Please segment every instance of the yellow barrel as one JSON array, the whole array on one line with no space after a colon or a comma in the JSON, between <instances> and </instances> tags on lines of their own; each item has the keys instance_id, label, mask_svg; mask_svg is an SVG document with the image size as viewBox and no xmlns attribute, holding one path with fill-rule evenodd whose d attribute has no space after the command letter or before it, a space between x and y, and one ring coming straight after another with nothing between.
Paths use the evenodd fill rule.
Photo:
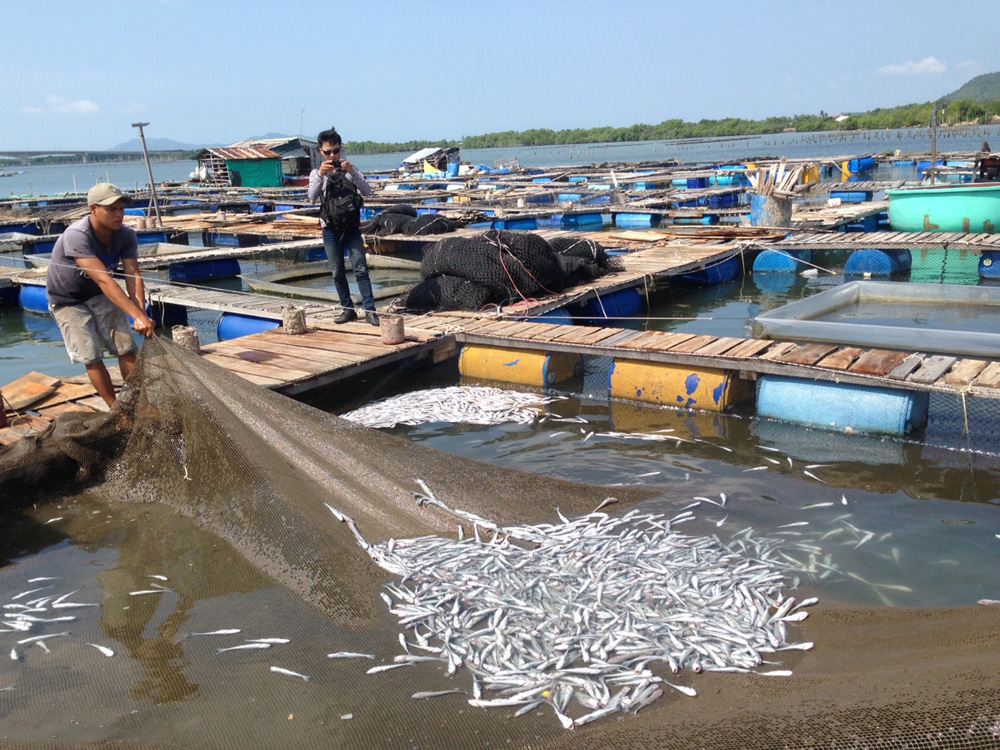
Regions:
<instances>
[{"instance_id":1,"label":"yellow barrel","mask_svg":"<svg viewBox=\"0 0 1000 750\"><path fill-rule=\"evenodd\" d=\"M849 161L844 161L841 166L842 174L841 178L841 182L847 182L850 177L854 176L849 167Z\"/></svg>"},{"instance_id":2,"label":"yellow barrel","mask_svg":"<svg viewBox=\"0 0 1000 750\"><path fill-rule=\"evenodd\" d=\"M818 183L820 179L820 170L818 165L813 165L804 170L801 182L804 184Z\"/></svg>"},{"instance_id":3,"label":"yellow barrel","mask_svg":"<svg viewBox=\"0 0 1000 750\"><path fill-rule=\"evenodd\" d=\"M610 394L612 398L623 398L662 405L711 411L724 411L748 397L751 391L750 387L730 372L712 369L701 369L657 363L615 360L610 377Z\"/></svg>"},{"instance_id":4,"label":"yellow barrel","mask_svg":"<svg viewBox=\"0 0 1000 750\"><path fill-rule=\"evenodd\" d=\"M583 370L582 355L558 352L549 353L536 351L490 347L477 345L464 345L459 356L459 371L462 376L540 387L550 386L572 378Z\"/></svg>"}]
</instances>

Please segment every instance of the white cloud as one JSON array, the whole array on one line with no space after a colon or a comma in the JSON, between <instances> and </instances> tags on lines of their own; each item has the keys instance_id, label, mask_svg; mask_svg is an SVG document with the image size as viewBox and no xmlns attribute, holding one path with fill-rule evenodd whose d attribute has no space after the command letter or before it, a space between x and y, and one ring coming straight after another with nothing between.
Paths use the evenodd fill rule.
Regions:
<instances>
[{"instance_id":1,"label":"white cloud","mask_svg":"<svg viewBox=\"0 0 1000 750\"><path fill-rule=\"evenodd\" d=\"M957 64L955 67L958 70L966 70L971 71L978 70L982 70L983 66L979 62L972 60L967 60Z\"/></svg>"},{"instance_id":2,"label":"white cloud","mask_svg":"<svg viewBox=\"0 0 1000 750\"><path fill-rule=\"evenodd\" d=\"M908 61L902 64L892 64L881 67L878 72L888 75L909 75L932 76L939 76L946 72L948 67L944 62L937 60L934 56L929 56L918 62Z\"/></svg>"},{"instance_id":3,"label":"white cloud","mask_svg":"<svg viewBox=\"0 0 1000 750\"><path fill-rule=\"evenodd\" d=\"M101 111L99 106L93 102L85 99L70 100L54 95L50 95L45 98L45 106L21 106L21 112L28 114L42 114L47 113L77 115L87 115L96 114Z\"/></svg>"}]
</instances>

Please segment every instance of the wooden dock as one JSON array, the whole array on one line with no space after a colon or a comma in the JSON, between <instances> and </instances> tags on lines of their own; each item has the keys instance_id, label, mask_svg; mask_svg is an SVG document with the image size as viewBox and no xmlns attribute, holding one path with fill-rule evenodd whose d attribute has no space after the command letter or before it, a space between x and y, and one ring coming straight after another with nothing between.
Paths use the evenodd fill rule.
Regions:
<instances>
[{"instance_id":1,"label":"wooden dock","mask_svg":"<svg viewBox=\"0 0 1000 750\"><path fill-rule=\"evenodd\" d=\"M559 325L455 313L406 316L406 341L396 345L383 345L378 329L359 322L339 326L310 318L312 330L300 335L286 335L279 329L202 347L204 358L254 384L292 395L305 393L402 360L438 362L451 356L464 344L578 354L732 371L749 380L768 374L830 382L940 393L1000 400L1000 362L958 357L824 344L800 344L767 340L589 326ZM92 411L106 408L88 383L75 378L33 399L18 401L24 412L8 414L13 426L0 430L0 446L45 429L57 416L68 411ZM4 386L5 395L12 396L15 390ZM36 375L42 383L55 380Z\"/></svg>"}]
</instances>

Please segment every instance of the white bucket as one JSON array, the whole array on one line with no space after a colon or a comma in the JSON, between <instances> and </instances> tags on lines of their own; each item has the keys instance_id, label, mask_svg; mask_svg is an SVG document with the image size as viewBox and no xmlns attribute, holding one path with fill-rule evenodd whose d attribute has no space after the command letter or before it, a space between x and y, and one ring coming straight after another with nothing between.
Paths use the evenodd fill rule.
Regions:
<instances>
[{"instance_id":1,"label":"white bucket","mask_svg":"<svg viewBox=\"0 0 1000 750\"><path fill-rule=\"evenodd\" d=\"M388 345L402 344L405 340L403 316L397 315L381 314L379 324L382 343Z\"/></svg>"}]
</instances>

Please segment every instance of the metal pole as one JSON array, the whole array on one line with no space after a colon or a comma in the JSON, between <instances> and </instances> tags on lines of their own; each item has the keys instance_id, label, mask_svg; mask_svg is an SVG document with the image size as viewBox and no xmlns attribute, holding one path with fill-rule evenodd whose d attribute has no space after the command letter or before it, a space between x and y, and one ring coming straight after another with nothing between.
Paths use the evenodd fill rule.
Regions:
<instances>
[{"instance_id":1,"label":"metal pole","mask_svg":"<svg viewBox=\"0 0 1000 750\"><path fill-rule=\"evenodd\" d=\"M149 184L152 196L154 209L157 220L158 227L162 229L163 227L157 195L146 144L143 128L149 125L149 122L132 123L132 127L137 127L139 130L141 144L149 181Z\"/></svg>"},{"instance_id":2,"label":"metal pole","mask_svg":"<svg viewBox=\"0 0 1000 750\"><path fill-rule=\"evenodd\" d=\"M932 142L932 146L930 170L930 184L934 186L936 177L937 143L938 109L938 105L934 104L932 109L931 130Z\"/></svg>"}]
</instances>

